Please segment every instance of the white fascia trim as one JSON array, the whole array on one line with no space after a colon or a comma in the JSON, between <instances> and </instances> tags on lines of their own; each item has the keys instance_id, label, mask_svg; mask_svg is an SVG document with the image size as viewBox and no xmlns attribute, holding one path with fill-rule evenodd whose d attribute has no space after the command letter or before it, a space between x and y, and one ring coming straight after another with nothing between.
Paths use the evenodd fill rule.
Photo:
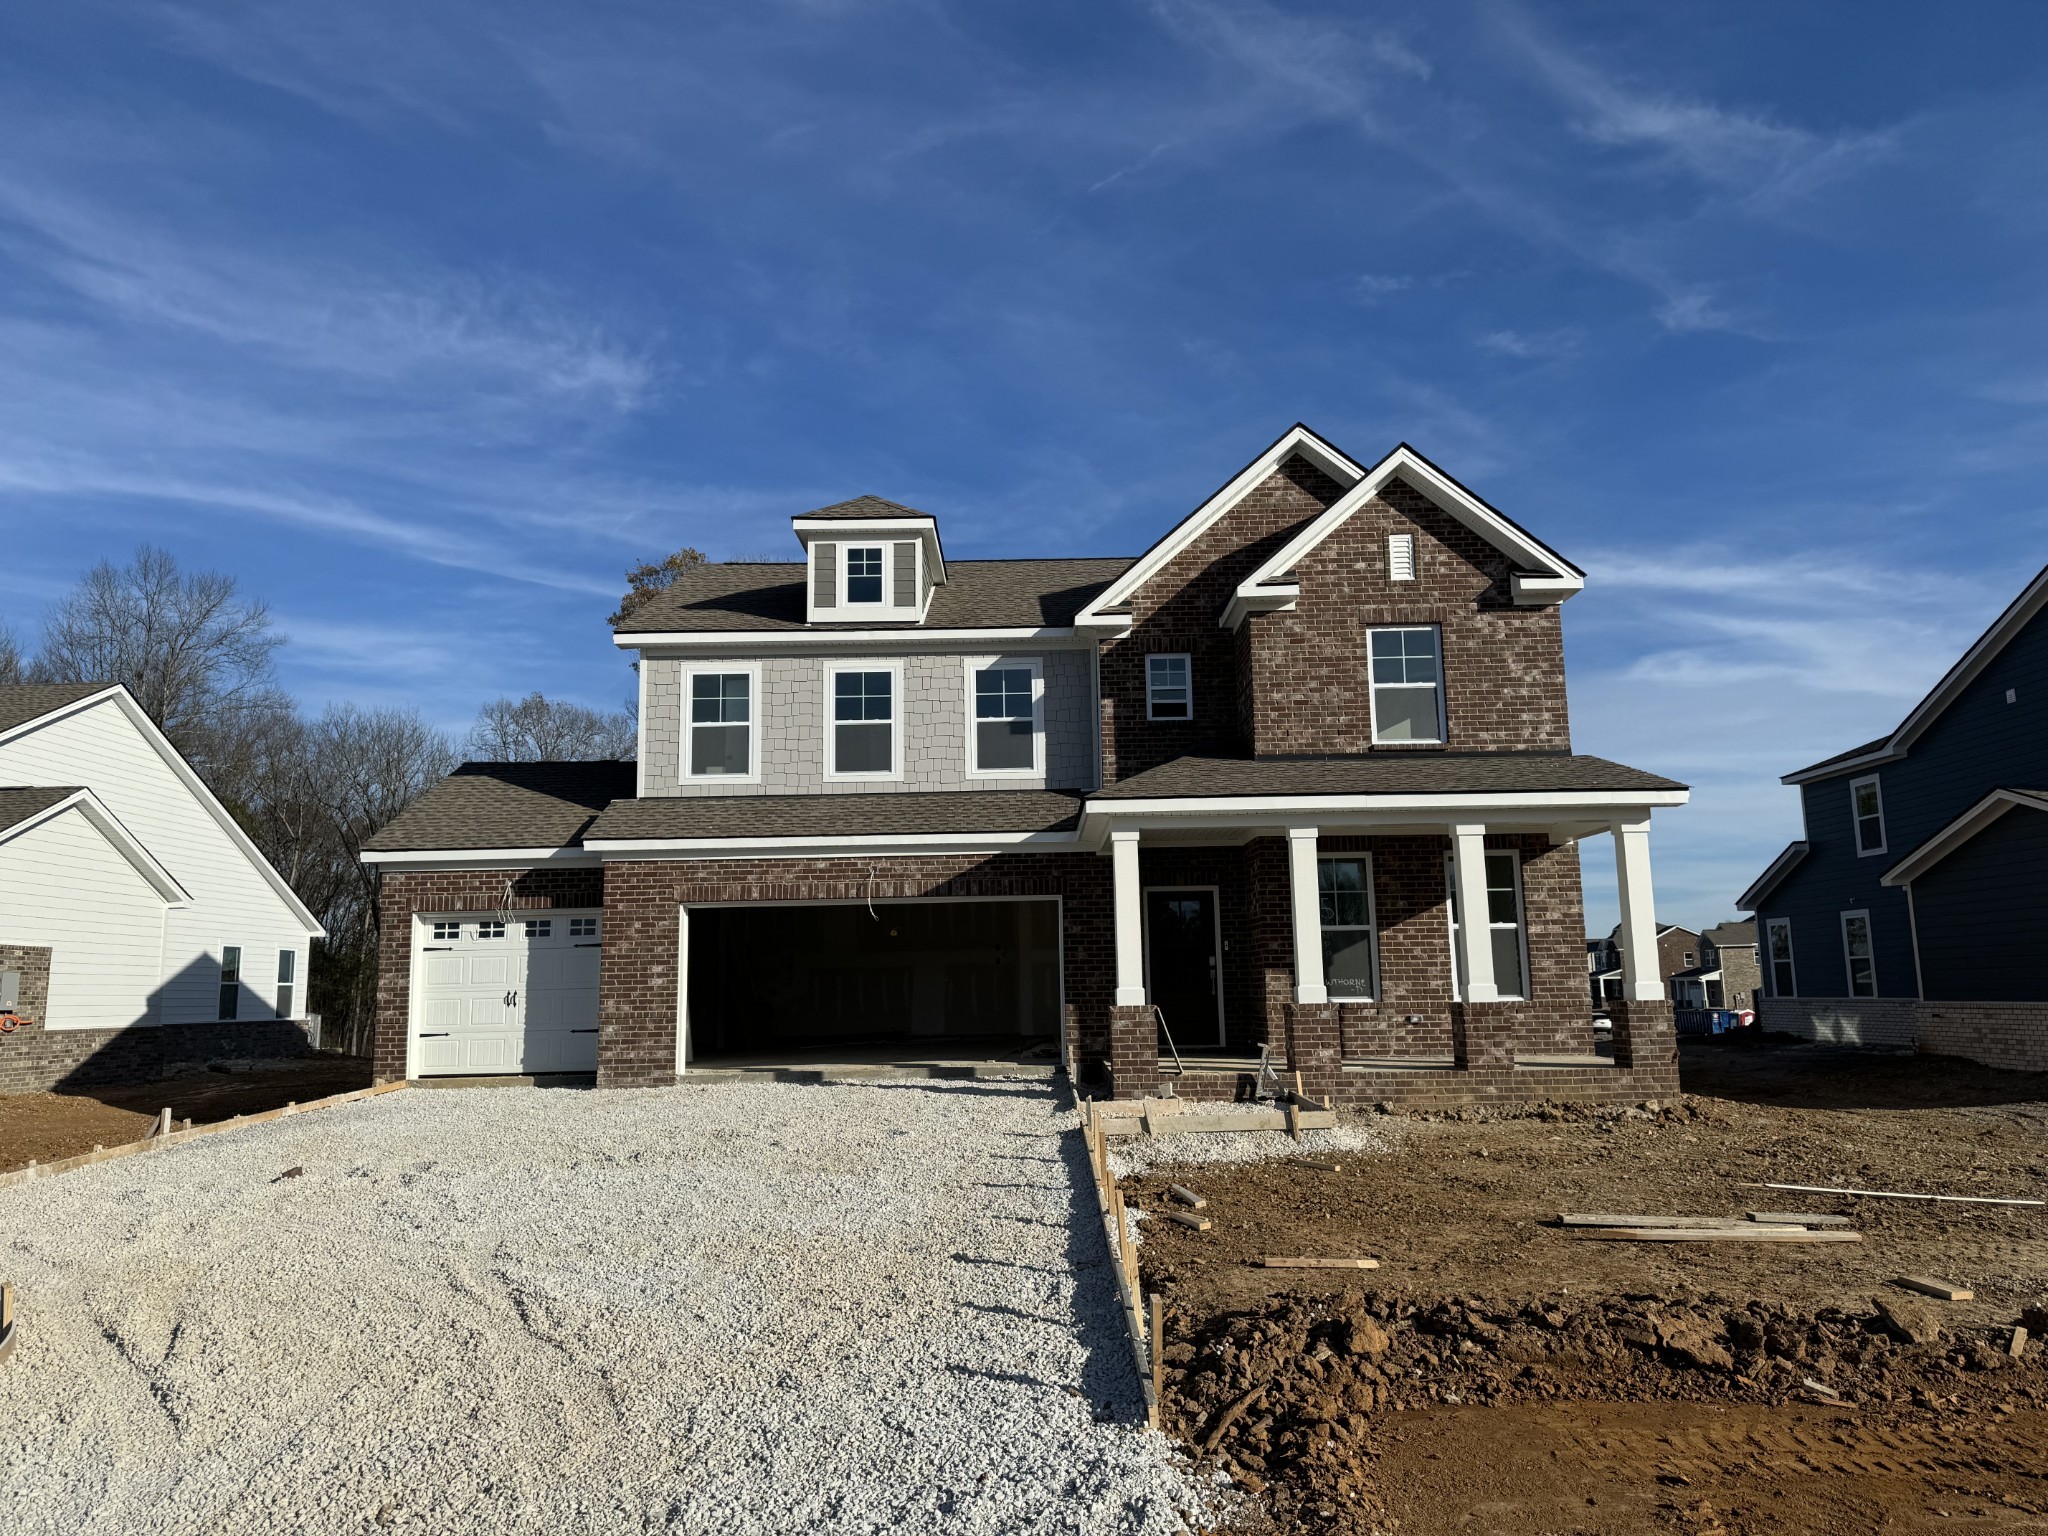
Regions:
<instances>
[{"instance_id":1,"label":"white fascia trim","mask_svg":"<svg viewBox=\"0 0 2048 1536\"><path fill-rule=\"evenodd\" d=\"M1689 801L1689 791L1558 791L1513 793L1203 797L1090 801L1084 804L1082 833L1099 844L1112 826L1138 821L1167 825L1219 824L1226 826L1286 827L1312 823L1332 830L1343 824L1414 820L1418 812L1446 822L1536 813L1538 819L1548 819L1557 811L1569 811L1598 820L1641 815L1652 808L1682 806Z\"/></svg>"},{"instance_id":2,"label":"white fascia trim","mask_svg":"<svg viewBox=\"0 0 2048 1536\"><path fill-rule=\"evenodd\" d=\"M2044 568L1912 711L1891 736L1863 755L1782 776L1781 783L1801 785L1903 758L1915 740L1979 676L2021 630L2048 605L2048 568Z\"/></svg>"},{"instance_id":3,"label":"white fascia trim","mask_svg":"<svg viewBox=\"0 0 2048 1536\"><path fill-rule=\"evenodd\" d=\"M993 853L1018 850L1073 849L1081 843L1078 831L1059 832L902 834L883 837L869 835L799 838L748 837L669 839L603 839L586 843L586 849L603 856L607 862L639 859L724 858L739 854L766 857L853 857L928 852L935 849L964 853Z\"/></svg>"},{"instance_id":4,"label":"white fascia trim","mask_svg":"<svg viewBox=\"0 0 2048 1536\"><path fill-rule=\"evenodd\" d=\"M878 629L828 628L798 631L736 631L616 633L614 647L631 650L666 649L691 650L710 649L730 653L760 648L783 649L842 647L871 650L924 650L936 644L982 646L1013 642L1060 648L1083 648L1095 645L1094 636L1079 634L1073 626L966 629L922 629L907 624Z\"/></svg>"},{"instance_id":5,"label":"white fascia trim","mask_svg":"<svg viewBox=\"0 0 2048 1536\"><path fill-rule=\"evenodd\" d=\"M286 905L309 938L325 938L326 930L266 859L238 823L122 685L113 686L43 714L0 735L0 744L110 699L114 701L152 747Z\"/></svg>"},{"instance_id":6,"label":"white fascia trim","mask_svg":"<svg viewBox=\"0 0 2048 1536\"><path fill-rule=\"evenodd\" d=\"M540 865L556 867L581 865L596 866L600 861L582 847L565 847L516 849L365 851L358 856L364 864L403 868L446 870L522 868Z\"/></svg>"},{"instance_id":7,"label":"white fascia trim","mask_svg":"<svg viewBox=\"0 0 2048 1536\"><path fill-rule=\"evenodd\" d=\"M1140 557L1134 564L1080 611L1076 623L1089 627L1129 628L1131 617L1107 612L1124 604L1148 579L1227 513L1294 453L1302 452L1338 482L1351 485L1362 478L1366 471L1308 428L1298 423Z\"/></svg>"},{"instance_id":8,"label":"white fascia trim","mask_svg":"<svg viewBox=\"0 0 2048 1536\"><path fill-rule=\"evenodd\" d=\"M1805 858L1810 848L1809 843L1802 840L1789 843L1766 869L1736 901L1736 909L1754 914L1782 877Z\"/></svg>"},{"instance_id":9,"label":"white fascia trim","mask_svg":"<svg viewBox=\"0 0 2048 1536\"><path fill-rule=\"evenodd\" d=\"M1883 875L1879 882L1886 887L1906 886L1944 860L1963 844L1986 829L2016 807L2048 811L2048 796L2011 789L1999 789L1993 791L1933 836Z\"/></svg>"},{"instance_id":10,"label":"white fascia trim","mask_svg":"<svg viewBox=\"0 0 2048 1536\"><path fill-rule=\"evenodd\" d=\"M800 517L792 520L792 529L807 552L812 539L823 536L833 536L835 542L859 542L867 536L917 535L936 584L945 584L947 580L942 547L935 518L835 519L809 519Z\"/></svg>"},{"instance_id":11,"label":"white fascia trim","mask_svg":"<svg viewBox=\"0 0 2048 1536\"><path fill-rule=\"evenodd\" d=\"M1299 586L1282 579L1393 479L1399 478L1497 548L1535 570L1512 576L1513 596L1518 605L1559 604L1583 588L1585 578L1560 564L1560 559L1403 445L1394 450L1291 541L1242 582L1219 621L1221 628L1236 629L1248 612L1282 609L1299 598Z\"/></svg>"},{"instance_id":12,"label":"white fascia trim","mask_svg":"<svg viewBox=\"0 0 2048 1536\"><path fill-rule=\"evenodd\" d=\"M168 906L185 906L192 898L179 882L87 787L64 799L0 831L0 843L5 843L75 808L134 869Z\"/></svg>"}]
</instances>

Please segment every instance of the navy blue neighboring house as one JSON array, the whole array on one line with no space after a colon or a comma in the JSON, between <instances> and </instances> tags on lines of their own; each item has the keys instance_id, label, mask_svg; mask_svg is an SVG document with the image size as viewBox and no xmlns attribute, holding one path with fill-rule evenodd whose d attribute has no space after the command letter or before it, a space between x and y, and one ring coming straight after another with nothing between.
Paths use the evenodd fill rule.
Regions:
<instances>
[{"instance_id":1,"label":"navy blue neighboring house","mask_svg":"<svg viewBox=\"0 0 2048 1536\"><path fill-rule=\"evenodd\" d=\"M2043 570L1891 734L1783 777L1801 792L1806 837L1786 848L1737 903L1757 916L1764 989L1762 1024L1816 1038L1950 1050L2002 1065L2048 1068L2048 570Z\"/></svg>"}]
</instances>

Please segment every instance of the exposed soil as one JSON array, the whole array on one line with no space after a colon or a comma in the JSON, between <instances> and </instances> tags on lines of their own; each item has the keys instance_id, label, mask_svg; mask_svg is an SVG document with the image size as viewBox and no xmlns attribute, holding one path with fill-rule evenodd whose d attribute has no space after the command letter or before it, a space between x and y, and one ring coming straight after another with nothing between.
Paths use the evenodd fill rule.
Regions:
<instances>
[{"instance_id":1,"label":"exposed soil","mask_svg":"<svg viewBox=\"0 0 2048 1536\"><path fill-rule=\"evenodd\" d=\"M2048 1529L2048 1210L1800 1195L1739 1186L1767 1181L2042 1198L2048 1187L2048 1079L1933 1058L1879 1057L1797 1046L1700 1045L1686 1048L1682 1101L1624 1111L1539 1110L1386 1121L1397 1147L1326 1173L1289 1163L1159 1170L1123 1183L1133 1207L1162 1210L1168 1181L1190 1183L1208 1200L1209 1232L1146 1222L1145 1283L1168 1297L1166 1423L1266 1502L1279 1531L1646 1531ZM1548 1225L1561 1211L1724 1216L1752 1209L1847 1214L1862 1244L1790 1245L1608 1243ZM1262 1254L1380 1258L1376 1272L1265 1271L1246 1262ZM1948 1304L1910 1296L1893 1282L1916 1272L1974 1287L1976 1300ZM2035 1339L2017 1360L2005 1353L2023 1315Z\"/></svg>"},{"instance_id":2,"label":"exposed soil","mask_svg":"<svg viewBox=\"0 0 2048 1536\"><path fill-rule=\"evenodd\" d=\"M175 1118L200 1124L263 1111L369 1086L371 1065L363 1058L323 1056L276 1067L219 1068L138 1084L123 1084L73 1092L16 1094L0 1097L0 1173L21 1167L31 1159L46 1163L93 1150L95 1145L113 1146L147 1137L153 1119L163 1107L171 1107Z\"/></svg>"}]
</instances>

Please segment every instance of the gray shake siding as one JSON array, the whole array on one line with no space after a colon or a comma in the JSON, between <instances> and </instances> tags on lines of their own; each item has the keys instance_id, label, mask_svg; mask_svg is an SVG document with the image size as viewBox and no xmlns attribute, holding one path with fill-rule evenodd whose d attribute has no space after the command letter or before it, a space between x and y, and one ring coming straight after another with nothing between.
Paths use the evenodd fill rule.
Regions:
<instances>
[{"instance_id":1,"label":"gray shake siding","mask_svg":"<svg viewBox=\"0 0 2048 1536\"><path fill-rule=\"evenodd\" d=\"M814 589L813 606L820 609L836 607L837 559L837 545L821 541L813 550Z\"/></svg>"},{"instance_id":2,"label":"gray shake siding","mask_svg":"<svg viewBox=\"0 0 2048 1536\"><path fill-rule=\"evenodd\" d=\"M1093 789L1096 755L1092 654L1083 650L980 652L971 655L1037 660L1044 680L1045 775L990 777L968 774L967 653L862 655L822 649L797 653L646 658L646 712L641 724L648 796L1022 789ZM826 779L826 672L828 664L901 668L903 773L899 780ZM683 778L685 669L757 667L761 683L755 712L760 783L740 783L717 777L688 781Z\"/></svg>"}]
</instances>

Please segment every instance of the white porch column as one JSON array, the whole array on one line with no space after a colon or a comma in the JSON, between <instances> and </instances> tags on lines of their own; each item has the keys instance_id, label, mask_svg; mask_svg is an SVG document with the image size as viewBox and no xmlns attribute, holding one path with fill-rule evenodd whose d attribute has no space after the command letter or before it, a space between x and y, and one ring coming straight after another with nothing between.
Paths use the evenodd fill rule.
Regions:
<instances>
[{"instance_id":1,"label":"white porch column","mask_svg":"<svg viewBox=\"0 0 2048 1536\"><path fill-rule=\"evenodd\" d=\"M1289 827L1288 835L1290 885L1295 976L1295 1003L1300 1004L1322 1004L1328 1002L1322 952L1317 847L1318 829L1314 827Z\"/></svg>"},{"instance_id":2,"label":"white porch column","mask_svg":"<svg viewBox=\"0 0 2048 1536\"><path fill-rule=\"evenodd\" d=\"M1138 829L1113 829L1110 834L1113 868L1116 963L1116 1006L1143 1006L1148 1001L1144 981L1143 923Z\"/></svg>"},{"instance_id":3,"label":"white porch column","mask_svg":"<svg viewBox=\"0 0 2048 1536\"><path fill-rule=\"evenodd\" d=\"M1610 829L1615 843L1620 919L1620 947L1624 981L1623 997L1630 1001L1661 1001L1665 996L1659 965L1649 846L1650 823L1647 814L1638 819L1611 823Z\"/></svg>"},{"instance_id":4,"label":"white porch column","mask_svg":"<svg viewBox=\"0 0 2048 1536\"><path fill-rule=\"evenodd\" d=\"M1499 1000L1494 970L1485 867L1484 824L1459 824L1452 826L1453 874L1458 909L1456 965L1463 980L1463 1000L1474 1003L1491 1003Z\"/></svg>"}]
</instances>

